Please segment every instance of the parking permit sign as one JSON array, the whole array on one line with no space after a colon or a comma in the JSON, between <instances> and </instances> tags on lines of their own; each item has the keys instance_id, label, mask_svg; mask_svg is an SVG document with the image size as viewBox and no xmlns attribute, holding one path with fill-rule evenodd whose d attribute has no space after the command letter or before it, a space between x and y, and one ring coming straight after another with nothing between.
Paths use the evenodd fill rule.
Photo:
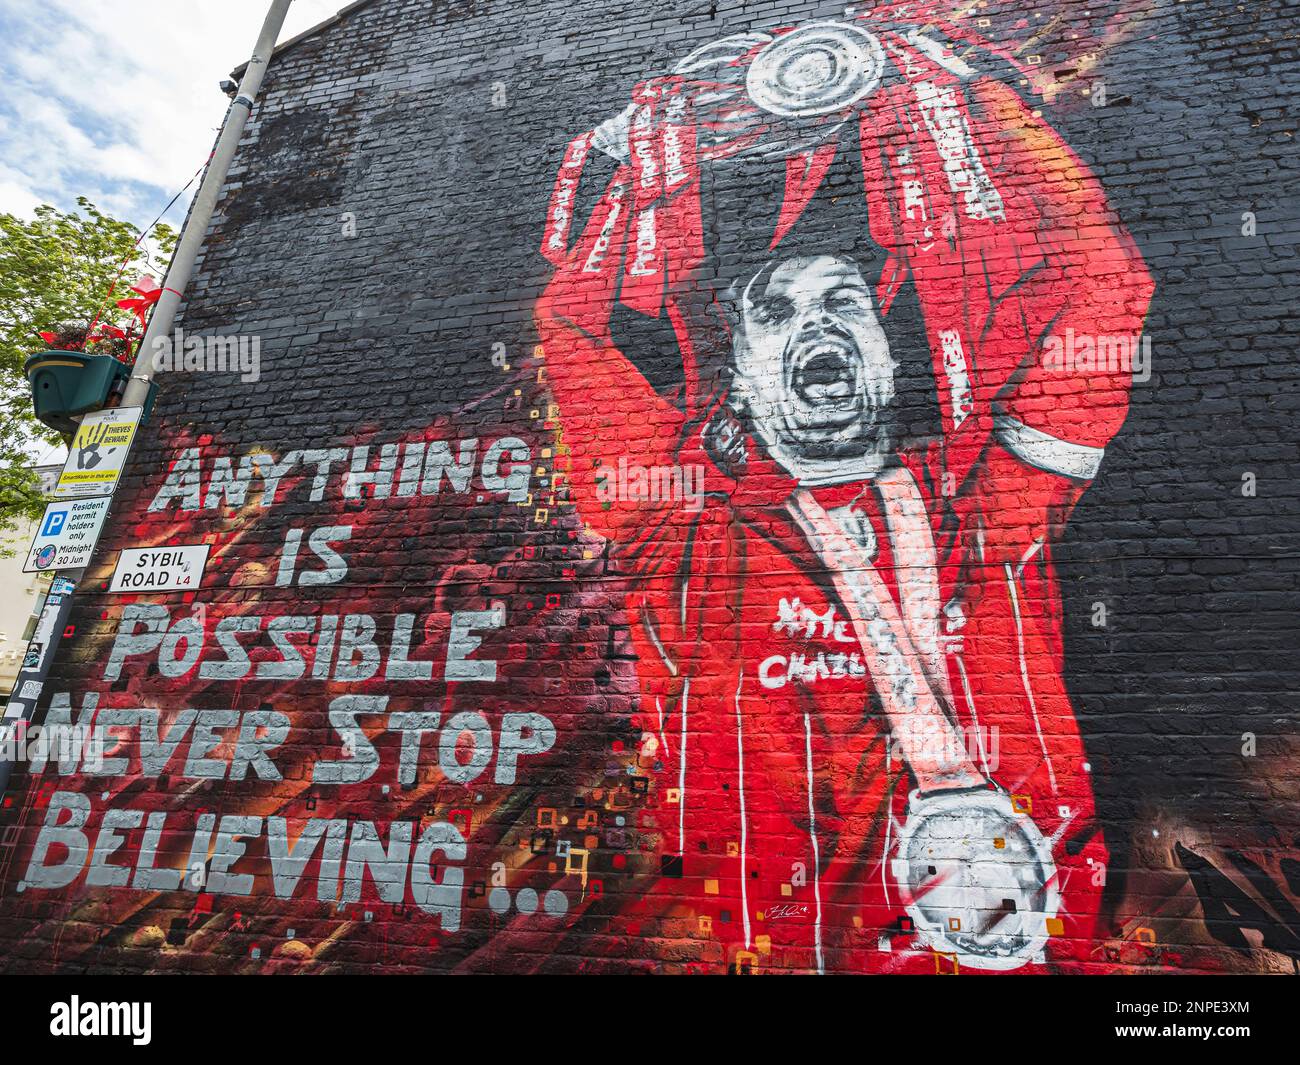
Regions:
<instances>
[{"instance_id":1,"label":"parking permit sign","mask_svg":"<svg viewBox=\"0 0 1300 1065\"><path fill-rule=\"evenodd\" d=\"M123 549L109 587L109 593L183 590L194 591L200 586L211 545L201 544L142 549L138 548Z\"/></svg>"},{"instance_id":2,"label":"parking permit sign","mask_svg":"<svg viewBox=\"0 0 1300 1065\"><path fill-rule=\"evenodd\" d=\"M88 414L83 418L69 447L69 455L54 492L56 498L80 497L113 494L141 418L142 407L107 409Z\"/></svg>"},{"instance_id":3,"label":"parking permit sign","mask_svg":"<svg viewBox=\"0 0 1300 1065\"><path fill-rule=\"evenodd\" d=\"M45 572L53 570L80 569L88 564L101 531L111 500L110 495L85 499L57 501L49 503L42 517L24 563L23 572Z\"/></svg>"}]
</instances>

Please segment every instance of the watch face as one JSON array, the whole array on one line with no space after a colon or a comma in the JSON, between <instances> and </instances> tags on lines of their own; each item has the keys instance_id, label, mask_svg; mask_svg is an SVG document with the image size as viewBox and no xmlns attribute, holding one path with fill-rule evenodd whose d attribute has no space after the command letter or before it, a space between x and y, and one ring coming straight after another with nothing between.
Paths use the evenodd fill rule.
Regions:
<instances>
[{"instance_id":1,"label":"watch face","mask_svg":"<svg viewBox=\"0 0 1300 1065\"><path fill-rule=\"evenodd\" d=\"M1014 814L1005 796L990 792L944 796L915 803L899 842L898 856L893 861L894 874L920 936L934 950L958 955L961 964L974 968L1011 969L1032 961L1040 952L1047 937L1046 919L1055 916L1058 905L1054 867L1046 841L1028 816Z\"/></svg>"}]
</instances>

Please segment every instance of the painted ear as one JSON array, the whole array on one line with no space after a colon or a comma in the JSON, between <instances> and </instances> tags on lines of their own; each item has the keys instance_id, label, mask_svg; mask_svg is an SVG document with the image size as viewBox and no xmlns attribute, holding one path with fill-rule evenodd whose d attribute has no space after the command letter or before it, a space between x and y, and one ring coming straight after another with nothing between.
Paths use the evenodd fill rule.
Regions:
<instances>
[{"instance_id":1,"label":"painted ear","mask_svg":"<svg viewBox=\"0 0 1300 1065\"><path fill-rule=\"evenodd\" d=\"M714 293L714 302L718 315L728 328L733 336L737 333L742 317L743 288L737 280L732 282Z\"/></svg>"},{"instance_id":2,"label":"painted ear","mask_svg":"<svg viewBox=\"0 0 1300 1065\"><path fill-rule=\"evenodd\" d=\"M726 404L737 417L744 417L750 415L754 394L751 381L735 369L733 365L728 366L726 373Z\"/></svg>"}]
</instances>

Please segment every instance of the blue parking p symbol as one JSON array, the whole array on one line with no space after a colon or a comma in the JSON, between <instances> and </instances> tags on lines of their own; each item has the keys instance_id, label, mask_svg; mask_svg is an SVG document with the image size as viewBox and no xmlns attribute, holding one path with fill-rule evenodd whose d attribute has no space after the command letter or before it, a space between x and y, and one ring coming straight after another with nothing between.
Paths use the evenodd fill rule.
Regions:
<instances>
[{"instance_id":1,"label":"blue parking p symbol","mask_svg":"<svg viewBox=\"0 0 1300 1065\"><path fill-rule=\"evenodd\" d=\"M41 536L49 537L58 535L66 520L68 512L65 510L55 510L48 513L41 531Z\"/></svg>"}]
</instances>

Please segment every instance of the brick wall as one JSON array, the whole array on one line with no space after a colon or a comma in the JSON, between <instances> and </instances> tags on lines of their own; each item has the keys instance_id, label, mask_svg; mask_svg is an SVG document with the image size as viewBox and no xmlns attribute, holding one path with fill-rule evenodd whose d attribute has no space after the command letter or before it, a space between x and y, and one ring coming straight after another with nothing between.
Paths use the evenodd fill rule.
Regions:
<instances>
[{"instance_id":1,"label":"brick wall","mask_svg":"<svg viewBox=\"0 0 1300 1065\"><path fill-rule=\"evenodd\" d=\"M88 747L19 773L6 799L0 932L6 969L86 971L1291 971L1300 956L1295 775L1297 531L1295 122L1284 86L1297 67L1286 3L986 3L947 22L912 5L851 12L832 4L573 4L373 0L282 51L273 61L183 311L178 372L167 373L43 695L46 721L90 728ZM120 549L196 543L213 548L201 588L189 593L107 594Z\"/></svg>"}]
</instances>

